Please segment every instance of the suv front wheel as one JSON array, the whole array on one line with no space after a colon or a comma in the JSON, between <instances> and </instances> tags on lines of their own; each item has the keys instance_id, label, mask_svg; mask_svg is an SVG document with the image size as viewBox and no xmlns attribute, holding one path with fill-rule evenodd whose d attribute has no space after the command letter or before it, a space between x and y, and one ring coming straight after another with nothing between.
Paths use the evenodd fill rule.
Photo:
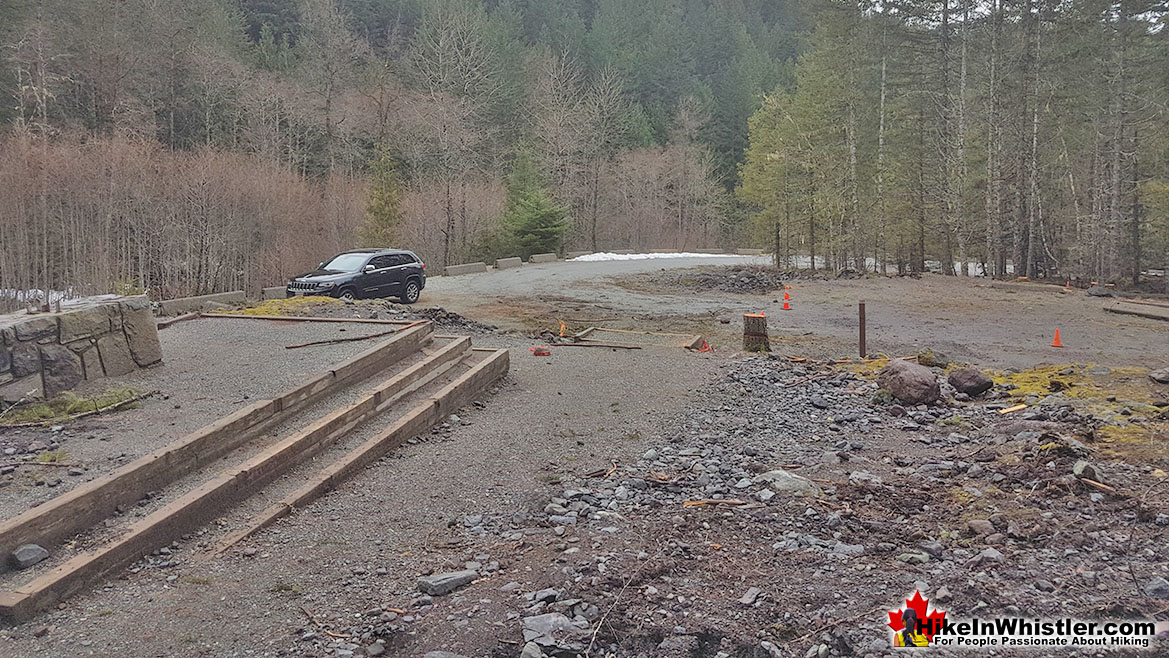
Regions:
<instances>
[{"instance_id":1,"label":"suv front wheel","mask_svg":"<svg viewBox=\"0 0 1169 658\"><path fill-rule=\"evenodd\" d=\"M402 303L407 304L412 304L418 301L419 297L420 297L421 287L419 283L416 279L411 279L406 282L401 295L399 298Z\"/></svg>"},{"instance_id":2,"label":"suv front wheel","mask_svg":"<svg viewBox=\"0 0 1169 658\"><path fill-rule=\"evenodd\" d=\"M338 298L342 300L349 301L353 301L357 299L357 295L355 290L350 287L346 287L341 290L338 294Z\"/></svg>"}]
</instances>

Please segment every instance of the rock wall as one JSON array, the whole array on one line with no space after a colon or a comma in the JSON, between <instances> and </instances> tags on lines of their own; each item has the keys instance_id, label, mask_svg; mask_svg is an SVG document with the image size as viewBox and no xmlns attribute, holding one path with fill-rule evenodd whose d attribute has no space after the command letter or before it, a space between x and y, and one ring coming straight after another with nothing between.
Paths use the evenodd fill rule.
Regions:
<instances>
[{"instance_id":1,"label":"rock wall","mask_svg":"<svg viewBox=\"0 0 1169 658\"><path fill-rule=\"evenodd\" d=\"M138 368L160 363L162 355L150 302L144 297L127 297L99 301L63 310L59 313L29 314L23 313L0 316L0 401L14 402L23 398L34 399L51 397L89 380L124 375Z\"/></svg>"}]
</instances>

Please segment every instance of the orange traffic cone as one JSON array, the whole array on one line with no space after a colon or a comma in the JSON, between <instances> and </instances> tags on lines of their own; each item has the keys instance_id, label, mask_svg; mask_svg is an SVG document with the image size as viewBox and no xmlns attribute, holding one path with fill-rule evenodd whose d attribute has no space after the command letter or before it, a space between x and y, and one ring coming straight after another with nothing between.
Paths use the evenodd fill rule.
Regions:
<instances>
[{"instance_id":1,"label":"orange traffic cone","mask_svg":"<svg viewBox=\"0 0 1169 658\"><path fill-rule=\"evenodd\" d=\"M785 291L784 298L782 298L786 301L788 301L791 299L789 293Z\"/></svg>"},{"instance_id":2,"label":"orange traffic cone","mask_svg":"<svg viewBox=\"0 0 1169 658\"><path fill-rule=\"evenodd\" d=\"M788 301L784 301L782 306L782 310L792 310Z\"/></svg>"},{"instance_id":3,"label":"orange traffic cone","mask_svg":"<svg viewBox=\"0 0 1169 658\"><path fill-rule=\"evenodd\" d=\"M1059 328L1055 330L1054 338L1053 342L1051 346L1054 347L1058 347L1062 348L1063 346L1061 341Z\"/></svg>"}]
</instances>

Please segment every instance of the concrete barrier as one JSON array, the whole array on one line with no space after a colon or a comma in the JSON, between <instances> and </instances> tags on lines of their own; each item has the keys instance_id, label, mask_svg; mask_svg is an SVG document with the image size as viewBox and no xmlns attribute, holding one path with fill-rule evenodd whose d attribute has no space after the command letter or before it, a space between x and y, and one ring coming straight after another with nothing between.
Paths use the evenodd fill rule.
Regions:
<instances>
[{"instance_id":1,"label":"concrete barrier","mask_svg":"<svg viewBox=\"0 0 1169 658\"><path fill-rule=\"evenodd\" d=\"M496 259L493 267L497 270L509 269L521 267L523 264L522 258L516 257Z\"/></svg>"},{"instance_id":2,"label":"concrete barrier","mask_svg":"<svg viewBox=\"0 0 1169 658\"><path fill-rule=\"evenodd\" d=\"M263 288L261 298L265 300L286 298L287 290L285 286L281 286L279 287L275 287Z\"/></svg>"},{"instance_id":3,"label":"concrete barrier","mask_svg":"<svg viewBox=\"0 0 1169 658\"><path fill-rule=\"evenodd\" d=\"M586 255L593 253L592 251L570 251L566 253L566 259L571 259Z\"/></svg>"},{"instance_id":4,"label":"concrete barrier","mask_svg":"<svg viewBox=\"0 0 1169 658\"><path fill-rule=\"evenodd\" d=\"M636 253L633 249L624 249L622 250L603 250L609 253L620 255L628 255Z\"/></svg>"},{"instance_id":5,"label":"concrete barrier","mask_svg":"<svg viewBox=\"0 0 1169 658\"><path fill-rule=\"evenodd\" d=\"M679 250L675 249L651 249L649 253L662 254L666 254L679 253Z\"/></svg>"},{"instance_id":6,"label":"concrete barrier","mask_svg":"<svg viewBox=\"0 0 1169 658\"><path fill-rule=\"evenodd\" d=\"M477 273L487 272L487 265L483 262L477 262L465 264L451 265L444 267L444 276L454 276Z\"/></svg>"},{"instance_id":7,"label":"concrete barrier","mask_svg":"<svg viewBox=\"0 0 1169 658\"><path fill-rule=\"evenodd\" d=\"M727 253L726 250L721 249L703 248L696 248L696 249L689 250L693 253L704 254L722 254Z\"/></svg>"},{"instance_id":8,"label":"concrete barrier","mask_svg":"<svg viewBox=\"0 0 1169 658\"><path fill-rule=\"evenodd\" d=\"M245 302L245 293L241 290L160 301L158 305L158 315L175 315L206 310L219 306L234 304L241 304Z\"/></svg>"},{"instance_id":9,"label":"concrete barrier","mask_svg":"<svg viewBox=\"0 0 1169 658\"><path fill-rule=\"evenodd\" d=\"M550 263L557 261L557 255L554 253L543 253L541 254L532 254L529 258L528 262L532 264Z\"/></svg>"},{"instance_id":10,"label":"concrete barrier","mask_svg":"<svg viewBox=\"0 0 1169 658\"><path fill-rule=\"evenodd\" d=\"M756 256L765 254L763 249L737 249L735 253L739 255L745 255Z\"/></svg>"}]
</instances>

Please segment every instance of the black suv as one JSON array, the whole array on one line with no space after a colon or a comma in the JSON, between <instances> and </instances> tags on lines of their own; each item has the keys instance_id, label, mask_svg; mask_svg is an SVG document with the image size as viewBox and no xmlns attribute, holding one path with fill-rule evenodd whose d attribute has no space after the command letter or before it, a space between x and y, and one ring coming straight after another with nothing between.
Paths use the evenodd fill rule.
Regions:
<instances>
[{"instance_id":1,"label":"black suv","mask_svg":"<svg viewBox=\"0 0 1169 658\"><path fill-rule=\"evenodd\" d=\"M412 251L389 249L360 249L342 253L325 262L320 263L317 270L296 277L287 284L286 293L287 297L303 295L325 295L343 299L398 297L402 303L411 304L417 301L426 282L424 263Z\"/></svg>"}]
</instances>

